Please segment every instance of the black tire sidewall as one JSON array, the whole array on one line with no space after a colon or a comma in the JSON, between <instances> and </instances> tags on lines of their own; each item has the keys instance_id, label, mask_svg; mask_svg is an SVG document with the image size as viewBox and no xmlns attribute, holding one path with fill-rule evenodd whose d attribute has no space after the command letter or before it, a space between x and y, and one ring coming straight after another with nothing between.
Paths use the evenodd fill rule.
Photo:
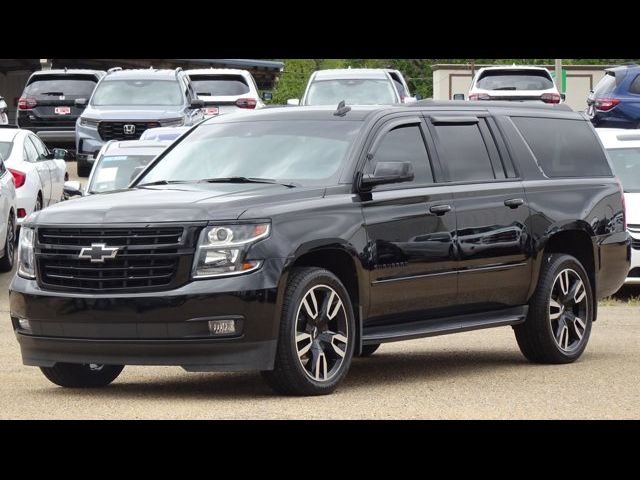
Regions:
<instances>
[{"instance_id":1,"label":"black tire sidewall","mask_svg":"<svg viewBox=\"0 0 640 480\"><path fill-rule=\"evenodd\" d=\"M311 388L318 391L327 390L331 391L338 385L348 372L354 352L356 334L355 327L355 320L350 298L345 288L336 276L326 270L317 268L307 270L302 281L296 284L295 288L287 293L294 300L288 304L287 310L283 312L284 318L283 331L280 336L280 342L285 342L283 348L287 348L287 356L294 365L301 380L305 380ZM323 284L332 287L340 297L345 309L349 329L347 349L343 362L338 373L328 381L319 382L309 377L298 359L298 355L295 342L296 317L298 308L304 296L312 287Z\"/></svg>"},{"instance_id":2,"label":"black tire sidewall","mask_svg":"<svg viewBox=\"0 0 640 480\"><path fill-rule=\"evenodd\" d=\"M584 268L578 260L571 256L567 255L554 255L549 259L550 263L549 268L553 270L550 280L545 287L546 300L544 305L545 313L549 311L550 296L554 281L558 274L563 270L569 268L575 271L580 277L586 287L588 314L585 320L586 329L580 347L572 352L567 352L563 350L557 345L550 321L547 313L545 325L548 337L550 342L556 350L558 356L562 357L568 361L573 361L580 357L586 348L589 340L592 327L594 312L594 307L592 287L588 276Z\"/></svg>"}]
</instances>

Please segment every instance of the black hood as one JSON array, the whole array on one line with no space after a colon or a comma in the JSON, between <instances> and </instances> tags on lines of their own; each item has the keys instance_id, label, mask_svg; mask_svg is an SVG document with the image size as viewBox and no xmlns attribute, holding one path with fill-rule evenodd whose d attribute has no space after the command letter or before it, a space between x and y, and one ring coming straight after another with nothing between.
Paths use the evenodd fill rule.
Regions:
<instances>
[{"instance_id":1,"label":"black hood","mask_svg":"<svg viewBox=\"0 0 640 480\"><path fill-rule=\"evenodd\" d=\"M50 224L154 223L159 222L181 222L223 220L235 220L249 208L282 202L289 203L308 198L317 198L323 196L324 188L312 187L303 187L289 188L275 184L214 184L156 186L96 194L55 204L29 217L27 223Z\"/></svg>"}]
</instances>

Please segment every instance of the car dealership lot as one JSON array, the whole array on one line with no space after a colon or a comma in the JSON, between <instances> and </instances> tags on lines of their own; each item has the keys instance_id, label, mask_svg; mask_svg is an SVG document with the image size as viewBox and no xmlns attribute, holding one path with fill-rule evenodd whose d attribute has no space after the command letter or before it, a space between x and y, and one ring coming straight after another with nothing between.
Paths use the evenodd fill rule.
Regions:
<instances>
[{"instance_id":1,"label":"car dealership lot","mask_svg":"<svg viewBox=\"0 0 640 480\"><path fill-rule=\"evenodd\" d=\"M272 393L257 373L188 373L177 367L126 367L121 376L108 388L93 390L72 390L54 386L34 367L23 366L9 319L7 290L12 274L1 274L0 279L0 377L0 419L216 419L351 419L540 418L640 418L640 408L637 400L640 384L640 306L623 304L601 307L586 352L577 363L566 365L535 365L527 362L520 352L510 327L386 344L370 358L355 358L347 378L334 395L321 397L280 397ZM71 179L77 179L74 163L68 163Z\"/></svg>"}]
</instances>

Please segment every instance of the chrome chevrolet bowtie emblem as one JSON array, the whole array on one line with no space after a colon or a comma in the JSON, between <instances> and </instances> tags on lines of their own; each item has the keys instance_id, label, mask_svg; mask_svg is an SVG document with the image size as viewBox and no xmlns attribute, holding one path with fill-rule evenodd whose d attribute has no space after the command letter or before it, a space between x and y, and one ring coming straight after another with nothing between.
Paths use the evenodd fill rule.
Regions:
<instances>
[{"instance_id":1,"label":"chrome chevrolet bowtie emblem","mask_svg":"<svg viewBox=\"0 0 640 480\"><path fill-rule=\"evenodd\" d=\"M104 263L105 259L109 258L114 259L118 251L118 247L107 247L106 244L98 244L94 243L89 247L82 248L78 258L85 259L90 259L91 262L96 263Z\"/></svg>"},{"instance_id":2,"label":"chrome chevrolet bowtie emblem","mask_svg":"<svg viewBox=\"0 0 640 480\"><path fill-rule=\"evenodd\" d=\"M124 134L130 135L134 134L136 130L136 126L133 124L126 124L123 126Z\"/></svg>"}]
</instances>

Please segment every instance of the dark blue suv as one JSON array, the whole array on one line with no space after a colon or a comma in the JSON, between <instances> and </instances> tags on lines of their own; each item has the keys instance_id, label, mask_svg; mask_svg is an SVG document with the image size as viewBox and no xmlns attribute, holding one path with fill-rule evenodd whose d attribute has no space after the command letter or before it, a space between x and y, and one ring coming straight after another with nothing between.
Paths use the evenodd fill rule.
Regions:
<instances>
[{"instance_id":1,"label":"dark blue suv","mask_svg":"<svg viewBox=\"0 0 640 480\"><path fill-rule=\"evenodd\" d=\"M640 128L640 65L632 64L612 68L605 70L605 75L590 94L587 99L587 113L596 127L624 128Z\"/></svg>"}]
</instances>

